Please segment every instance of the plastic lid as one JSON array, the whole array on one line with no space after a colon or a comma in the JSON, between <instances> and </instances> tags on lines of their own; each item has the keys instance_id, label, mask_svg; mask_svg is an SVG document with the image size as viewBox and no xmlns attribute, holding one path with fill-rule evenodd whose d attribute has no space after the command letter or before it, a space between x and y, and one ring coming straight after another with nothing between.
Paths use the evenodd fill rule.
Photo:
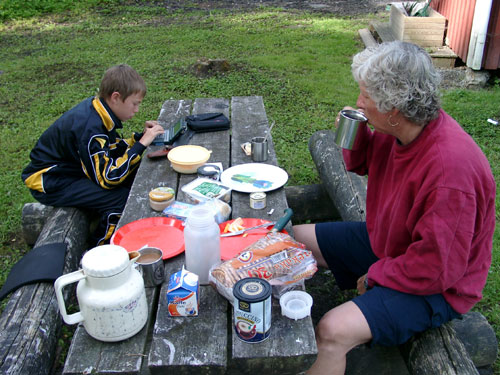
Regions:
<instances>
[{"instance_id":1,"label":"plastic lid","mask_svg":"<svg viewBox=\"0 0 500 375\"><path fill-rule=\"evenodd\" d=\"M210 152L205 148L201 146L193 145L185 145L183 146L178 146L169 151L168 158L171 162L176 163L182 165L189 165L203 163L207 161L210 156Z\"/></svg>"},{"instance_id":2,"label":"plastic lid","mask_svg":"<svg viewBox=\"0 0 500 375\"><path fill-rule=\"evenodd\" d=\"M198 174L204 176L214 176L220 173L220 169L218 166L214 165L203 165L198 168L197 171Z\"/></svg>"},{"instance_id":3,"label":"plastic lid","mask_svg":"<svg viewBox=\"0 0 500 375\"><path fill-rule=\"evenodd\" d=\"M233 295L238 301L242 301L250 303L254 303L258 302L263 301L270 297L272 292L272 288L270 284L265 280L258 278L245 278L240 280L234 285L233 290Z\"/></svg>"},{"instance_id":4,"label":"plastic lid","mask_svg":"<svg viewBox=\"0 0 500 375\"><path fill-rule=\"evenodd\" d=\"M190 212L186 222L187 226L188 225L196 227L204 227L209 226L215 224L214 212L208 208L200 207L195 206Z\"/></svg>"},{"instance_id":5,"label":"plastic lid","mask_svg":"<svg viewBox=\"0 0 500 375\"><path fill-rule=\"evenodd\" d=\"M96 277L107 277L115 275L121 272L128 267L130 261L128 253L123 247L116 245L101 245L90 250L82 257L82 267L86 275Z\"/></svg>"},{"instance_id":6,"label":"plastic lid","mask_svg":"<svg viewBox=\"0 0 500 375\"><path fill-rule=\"evenodd\" d=\"M150 191L149 196L151 200L159 202L167 201L174 198L175 191L172 188L168 187L158 187Z\"/></svg>"},{"instance_id":7,"label":"plastic lid","mask_svg":"<svg viewBox=\"0 0 500 375\"><path fill-rule=\"evenodd\" d=\"M313 301L312 297L308 293L301 291L291 291L282 295L280 299L282 314L291 319L295 319L296 320L304 318L310 315L310 313Z\"/></svg>"}]
</instances>

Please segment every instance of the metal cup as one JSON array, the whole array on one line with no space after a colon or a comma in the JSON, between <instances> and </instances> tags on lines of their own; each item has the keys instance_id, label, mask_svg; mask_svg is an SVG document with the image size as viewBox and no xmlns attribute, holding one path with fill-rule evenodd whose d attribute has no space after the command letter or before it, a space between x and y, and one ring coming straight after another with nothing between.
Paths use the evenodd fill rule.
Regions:
<instances>
[{"instance_id":1,"label":"metal cup","mask_svg":"<svg viewBox=\"0 0 500 375\"><path fill-rule=\"evenodd\" d=\"M266 137L255 137L251 139L251 152L252 160L255 162L262 162L267 160L268 156L268 141L264 138Z\"/></svg>"},{"instance_id":2,"label":"metal cup","mask_svg":"<svg viewBox=\"0 0 500 375\"><path fill-rule=\"evenodd\" d=\"M162 284L165 278L164 267L164 263L162 258L163 254L162 250L157 248L151 247L146 247L139 250L140 255L136 262L143 277L145 287L154 287L158 285Z\"/></svg>"},{"instance_id":3,"label":"metal cup","mask_svg":"<svg viewBox=\"0 0 500 375\"><path fill-rule=\"evenodd\" d=\"M356 110L343 110L340 112L340 116L337 130L335 136L335 143L341 147L350 150L354 150L358 149L357 137L358 133L359 125L367 123L367 119L365 115L361 112Z\"/></svg>"}]
</instances>

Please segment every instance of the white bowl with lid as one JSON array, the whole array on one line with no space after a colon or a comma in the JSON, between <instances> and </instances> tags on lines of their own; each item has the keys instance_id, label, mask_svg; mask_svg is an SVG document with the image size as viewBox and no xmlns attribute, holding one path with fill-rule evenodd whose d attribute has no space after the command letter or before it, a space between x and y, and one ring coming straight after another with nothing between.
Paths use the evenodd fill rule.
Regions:
<instances>
[{"instance_id":1,"label":"white bowl with lid","mask_svg":"<svg viewBox=\"0 0 500 375\"><path fill-rule=\"evenodd\" d=\"M298 320L306 317L310 315L313 302L312 297L307 293L303 291L295 291L290 291L284 294L280 298L280 303L282 314L291 319Z\"/></svg>"},{"instance_id":2,"label":"white bowl with lid","mask_svg":"<svg viewBox=\"0 0 500 375\"><path fill-rule=\"evenodd\" d=\"M197 173L198 168L206 163L210 157L211 153L212 152L201 146L193 145L186 145L182 146L178 146L169 151L168 158L171 163L173 169L179 173L190 174Z\"/></svg>"}]
</instances>

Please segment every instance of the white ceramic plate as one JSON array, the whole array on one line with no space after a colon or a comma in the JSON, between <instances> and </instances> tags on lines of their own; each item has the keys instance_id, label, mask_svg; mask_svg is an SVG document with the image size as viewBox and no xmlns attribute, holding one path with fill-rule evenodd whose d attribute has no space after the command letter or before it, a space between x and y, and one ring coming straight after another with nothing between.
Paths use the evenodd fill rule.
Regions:
<instances>
[{"instance_id":1,"label":"white ceramic plate","mask_svg":"<svg viewBox=\"0 0 500 375\"><path fill-rule=\"evenodd\" d=\"M272 191L281 187L287 182L288 178L286 171L278 167L269 164L255 163L248 163L234 166L224 171L221 176L221 183L237 191L247 193Z\"/></svg>"}]
</instances>

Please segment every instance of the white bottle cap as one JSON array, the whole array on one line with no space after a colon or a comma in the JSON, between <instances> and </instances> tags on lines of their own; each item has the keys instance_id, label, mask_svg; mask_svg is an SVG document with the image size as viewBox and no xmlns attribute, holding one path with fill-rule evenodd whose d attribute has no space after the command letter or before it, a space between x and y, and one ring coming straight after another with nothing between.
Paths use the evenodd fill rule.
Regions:
<instances>
[{"instance_id":1,"label":"white bottle cap","mask_svg":"<svg viewBox=\"0 0 500 375\"><path fill-rule=\"evenodd\" d=\"M281 295L280 302L282 314L291 319L295 319L296 320L304 318L310 315L312 305L313 301L312 297L308 293L301 291L291 291Z\"/></svg>"}]
</instances>

